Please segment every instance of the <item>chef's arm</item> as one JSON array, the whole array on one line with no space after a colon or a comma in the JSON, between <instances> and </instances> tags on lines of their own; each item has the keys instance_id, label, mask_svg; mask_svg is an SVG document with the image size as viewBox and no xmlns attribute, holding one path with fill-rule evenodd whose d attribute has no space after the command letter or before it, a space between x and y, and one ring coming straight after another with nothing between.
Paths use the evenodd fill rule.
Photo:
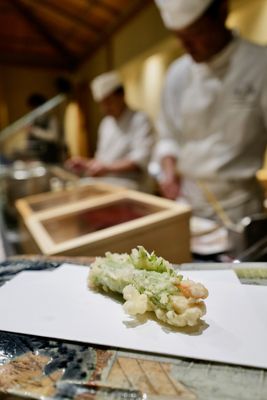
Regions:
<instances>
[{"instance_id":1,"label":"chef's arm","mask_svg":"<svg viewBox=\"0 0 267 400\"><path fill-rule=\"evenodd\" d=\"M30 129L32 135L39 139L51 142L55 142L57 140L58 136L57 131L58 133L58 126L57 122L55 118L52 118L49 123L48 129L43 129L37 126L32 125Z\"/></svg>"},{"instance_id":2,"label":"chef's arm","mask_svg":"<svg viewBox=\"0 0 267 400\"><path fill-rule=\"evenodd\" d=\"M123 159L116 161L112 163L106 163L95 158L89 159L82 157L73 157L65 162L65 167L70 170L77 173L81 173L85 175L94 176L102 176L106 175L110 173L118 173L116 174L132 171L137 171L141 169L141 166L136 162L132 160L128 159Z\"/></svg>"},{"instance_id":3,"label":"chef's arm","mask_svg":"<svg viewBox=\"0 0 267 400\"><path fill-rule=\"evenodd\" d=\"M108 165L109 172L121 172L136 171L140 169L140 167L135 161L128 159L124 159L111 163L113 164Z\"/></svg>"},{"instance_id":4,"label":"chef's arm","mask_svg":"<svg viewBox=\"0 0 267 400\"><path fill-rule=\"evenodd\" d=\"M86 173L91 176L102 176L106 175L110 173L122 174L125 172L133 171L137 171L141 168L140 167L135 161L128 159L123 159L115 161L112 163L105 163L96 159L92 159L87 162L86 169Z\"/></svg>"}]
</instances>

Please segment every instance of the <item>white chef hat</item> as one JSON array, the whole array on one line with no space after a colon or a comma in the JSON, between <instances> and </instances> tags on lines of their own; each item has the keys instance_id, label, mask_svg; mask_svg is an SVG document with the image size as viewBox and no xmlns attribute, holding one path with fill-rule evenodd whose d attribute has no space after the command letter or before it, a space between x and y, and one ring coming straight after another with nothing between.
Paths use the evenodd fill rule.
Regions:
<instances>
[{"instance_id":1,"label":"white chef hat","mask_svg":"<svg viewBox=\"0 0 267 400\"><path fill-rule=\"evenodd\" d=\"M214 0L154 0L159 9L164 23L166 27L173 30L177 30L182 29L190 25L198 19L204 12L213 1Z\"/></svg>"},{"instance_id":2,"label":"white chef hat","mask_svg":"<svg viewBox=\"0 0 267 400\"><path fill-rule=\"evenodd\" d=\"M117 71L111 71L100 75L93 79L91 83L91 89L94 100L98 102L102 100L114 92L115 89L123 85L120 76Z\"/></svg>"}]
</instances>

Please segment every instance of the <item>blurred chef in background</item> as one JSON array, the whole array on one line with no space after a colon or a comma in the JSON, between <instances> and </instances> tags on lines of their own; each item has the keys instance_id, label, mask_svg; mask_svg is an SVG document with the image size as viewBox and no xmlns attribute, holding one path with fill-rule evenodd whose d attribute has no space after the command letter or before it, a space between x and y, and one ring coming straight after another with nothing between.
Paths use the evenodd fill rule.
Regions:
<instances>
[{"instance_id":1,"label":"blurred chef in background","mask_svg":"<svg viewBox=\"0 0 267 400\"><path fill-rule=\"evenodd\" d=\"M46 163L59 163L62 159L60 140L60 132L58 119L55 113L46 113L36 118L31 125L28 126L27 147L25 157L33 158ZM45 96L40 93L32 93L27 100L27 104L32 111L46 103L48 100Z\"/></svg>"},{"instance_id":2,"label":"blurred chef in background","mask_svg":"<svg viewBox=\"0 0 267 400\"><path fill-rule=\"evenodd\" d=\"M182 43L187 54L172 63L168 70L162 97L162 107L157 127L159 136L156 152L161 161L162 171L160 186L163 195L171 199L184 198L192 205L194 215L209 218L216 217L216 202L225 211L231 220L238 221L243 217L262 210L262 194L255 177L256 171L262 166L267 140L267 50L240 38L236 33L228 30L225 24L228 13L228 0L155 0L161 14L165 26L172 31Z\"/></svg>"},{"instance_id":3,"label":"blurred chef in background","mask_svg":"<svg viewBox=\"0 0 267 400\"><path fill-rule=\"evenodd\" d=\"M73 170L83 171L83 175L87 175L93 177L106 177L109 182L119 184L134 189L149 191L147 168L151 152L154 142L154 138L152 125L146 114L140 111L136 111L129 108L125 100L125 94L123 84L119 74L115 71L110 71L95 78L91 83L91 87L93 98L99 105L104 116L99 127L96 153L94 159L77 158L73 158L68 161L67 166Z\"/></svg>"}]
</instances>

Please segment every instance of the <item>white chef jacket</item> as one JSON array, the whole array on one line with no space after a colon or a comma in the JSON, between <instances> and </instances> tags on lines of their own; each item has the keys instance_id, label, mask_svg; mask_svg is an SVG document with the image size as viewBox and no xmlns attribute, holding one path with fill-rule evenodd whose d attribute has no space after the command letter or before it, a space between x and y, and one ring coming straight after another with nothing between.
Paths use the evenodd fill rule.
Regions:
<instances>
[{"instance_id":1,"label":"white chef jacket","mask_svg":"<svg viewBox=\"0 0 267 400\"><path fill-rule=\"evenodd\" d=\"M217 198L230 217L236 221L244 216L260 211L262 206L261 191L256 181L255 173L262 166L267 140L267 49L237 37L209 63L195 63L188 54L173 62L167 73L165 85L163 92L161 112L157 124L159 139L156 150L157 156L161 158L167 155L178 156L178 168L184 178L182 182L182 193L191 205L195 214L204 217L214 217L214 211L197 181L202 180Z\"/></svg>"},{"instance_id":2,"label":"white chef jacket","mask_svg":"<svg viewBox=\"0 0 267 400\"><path fill-rule=\"evenodd\" d=\"M95 156L96 159L108 164L123 159L130 160L134 162L140 167L140 171L129 171L118 174L109 174L110 181L127 186L130 188L148 191L148 183L147 168L154 142L154 137L152 125L146 114L140 111L134 111L127 108L118 120L111 116L104 117L100 124L98 134L97 150Z\"/></svg>"}]
</instances>

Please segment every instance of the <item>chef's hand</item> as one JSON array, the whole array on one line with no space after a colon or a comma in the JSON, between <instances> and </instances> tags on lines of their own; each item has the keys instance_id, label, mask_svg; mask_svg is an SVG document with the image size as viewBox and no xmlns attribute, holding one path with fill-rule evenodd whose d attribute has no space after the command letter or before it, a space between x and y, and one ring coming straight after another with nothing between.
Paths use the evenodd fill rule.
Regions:
<instances>
[{"instance_id":1,"label":"chef's hand","mask_svg":"<svg viewBox=\"0 0 267 400\"><path fill-rule=\"evenodd\" d=\"M180 178L178 174L176 169L177 163L176 157L171 155L163 157L161 161L161 166L162 170L158 182L160 191L163 196L171 200L176 200L180 195L180 189L181 185Z\"/></svg>"},{"instance_id":2,"label":"chef's hand","mask_svg":"<svg viewBox=\"0 0 267 400\"><path fill-rule=\"evenodd\" d=\"M82 174L86 171L88 162L90 162L91 161L87 159L82 157L76 156L78 157L73 157L67 160L64 164L65 168L77 174Z\"/></svg>"},{"instance_id":3,"label":"chef's hand","mask_svg":"<svg viewBox=\"0 0 267 400\"><path fill-rule=\"evenodd\" d=\"M106 175L109 171L108 166L102 162L98 160L94 159L90 160L89 160L86 165L86 169L85 173L90 176L96 177L98 176L102 176Z\"/></svg>"},{"instance_id":4,"label":"chef's hand","mask_svg":"<svg viewBox=\"0 0 267 400\"><path fill-rule=\"evenodd\" d=\"M170 175L172 176L165 176L159 183L159 188L162 195L166 198L171 200L175 200L179 197L180 193L180 179L179 177L175 175Z\"/></svg>"}]
</instances>

